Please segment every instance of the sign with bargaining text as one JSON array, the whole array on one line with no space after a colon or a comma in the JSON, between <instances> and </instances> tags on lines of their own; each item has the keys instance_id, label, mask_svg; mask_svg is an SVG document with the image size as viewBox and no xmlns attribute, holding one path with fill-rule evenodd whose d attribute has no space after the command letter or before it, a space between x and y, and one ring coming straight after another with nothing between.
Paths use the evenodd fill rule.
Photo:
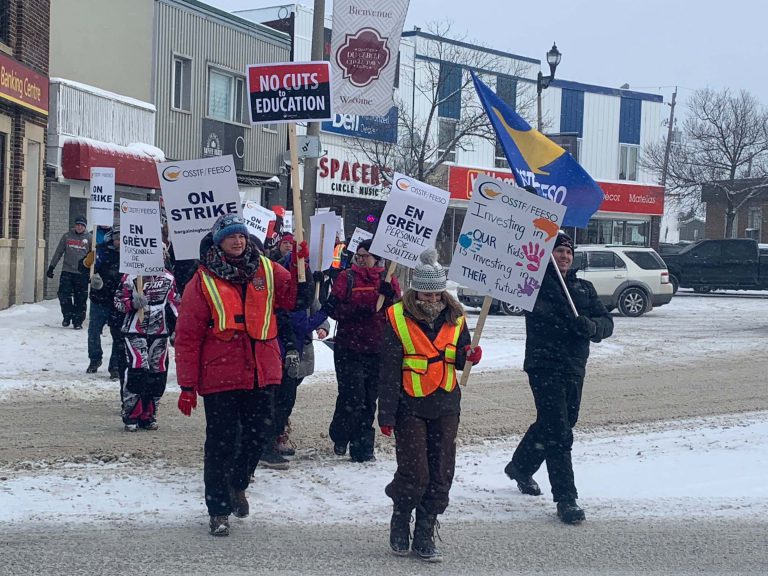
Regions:
<instances>
[{"instance_id":1,"label":"sign with bargaining text","mask_svg":"<svg viewBox=\"0 0 768 576\"><path fill-rule=\"evenodd\" d=\"M395 172L389 198L382 214L370 251L379 256L411 268L415 266L421 253L428 248L433 248L449 202L449 193L445 191L401 174Z\"/></svg>"},{"instance_id":2,"label":"sign with bargaining text","mask_svg":"<svg viewBox=\"0 0 768 576\"><path fill-rule=\"evenodd\" d=\"M94 226L101 226L112 227L114 222L115 171L114 167L91 167L90 172L90 223Z\"/></svg>"},{"instance_id":3,"label":"sign with bargaining text","mask_svg":"<svg viewBox=\"0 0 768 576\"><path fill-rule=\"evenodd\" d=\"M477 175L461 232L452 260L448 277L461 285L528 311L533 309L547 267L557 234L566 211L566 207L484 175Z\"/></svg>"},{"instance_id":4,"label":"sign with bargaining text","mask_svg":"<svg viewBox=\"0 0 768 576\"><path fill-rule=\"evenodd\" d=\"M159 201L138 201L122 199L120 203L120 232L121 236L120 257L120 272L138 276L149 276L162 274L164 270L164 261Z\"/></svg>"},{"instance_id":5,"label":"sign with bargaining text","mask_svg":"<svg viewBox=\"0 0 768 576\"><path fill-rule=\"evenodd\" d=\"M261 241L264 242L266 238L270 221L276 221L276 216L274 212L252 201L246 201L243 208L243 217L250 232Z\"/></svg>"},{"instance_id":6,"label":"sign with bargaining text","mask_svg":"<svg viewBox=\"0 0 768 576\"><path fill-rule=\"evenodd\" d=\"M249 65L247 75L251 122L255 124L329 120L333 117L332 110L330 75L330 62L306 62L304 63L282 63Z\"/></svg>"},{"instance_id":7,"label":"sign with bargaining text","mask_svg":"<svg viewBox=\"0 0 768 576\"><path fill-rule=\"evenodd\" d=\"M194 160L160 163L157 167L170 235L170 240L173 245L175 257L180 260L199 258L200 242L220 216L231 213L241 214L241 204L233 159L231 155Z\"/></svg>"},{"instance_id":8,"label":"sign with bargaining text","mask_svg":"<svg viewBox=\"0 0 768 576\"><path fill-rule=\"evenodd\" d=\"M352 254L356 253L358 245L363 241L369 239L373 237L372 233L357 227L356 227L351 238L346 250Z\"/></svg>"}]
</instances>

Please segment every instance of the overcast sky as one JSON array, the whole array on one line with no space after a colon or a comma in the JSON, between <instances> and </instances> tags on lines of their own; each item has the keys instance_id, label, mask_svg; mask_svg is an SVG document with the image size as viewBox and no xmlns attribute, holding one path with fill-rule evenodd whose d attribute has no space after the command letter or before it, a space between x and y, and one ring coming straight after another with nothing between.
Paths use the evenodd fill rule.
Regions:
<instances>
[{"instance_id":1,"label":"overcast sky","mask_svg":"<svg viewBox=\"0 0 768 576\"><path fill-rule=\"evenodd\" d=\"M768 106L768 76L765 71L768 58L768 42L765 29L768 10L760 0L574 0L554 0L515 2L508 0L411 0L405 28L422 27L437 19L450 19L458 35L492 48L542 60L546 72L545 54L555 41L564 56L556 74L558 78L612 87L628 83L632 89L664 95L669 102L674 86L679 86L678 101L684 103L694 90L700 88L746 90ZM281 4L267 0L203 0L210 4L229 11ZM326 14L332 14L332 0L326 0ZM313 1L305 0L301 4L313 5Z\"/></svg>"}]
</instances>

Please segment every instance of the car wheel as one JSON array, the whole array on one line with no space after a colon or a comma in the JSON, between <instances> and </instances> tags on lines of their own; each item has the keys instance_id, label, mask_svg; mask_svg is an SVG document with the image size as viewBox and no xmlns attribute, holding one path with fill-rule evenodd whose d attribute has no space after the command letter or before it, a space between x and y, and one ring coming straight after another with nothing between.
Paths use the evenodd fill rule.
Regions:
<instances>
[{"instance_id":1,"label":"car wheel","mask_svg":"<svg viewBox=\"0 0 768 576\"><path fill-rule=\"evenodd\" d=\"M511 316L521 316L524 312L521 308L510 304L505 302L499 302L498 310L500 314Z\"/></svg>"},{"instance_id":2,"label":"car wheel","mask_svg":"<svg viewBox=\"0 0 768 576\"><path fill-rule=\"evenodd\" d=\"M706 294L711 292L712 291L710 287L706 286L701 286L693 288L694 292L702 294Z\"/></svg>"},{"instance_id":3,"label":"car wheel","mask_svg":"<svg viewBox=\"0 0 768 576\"><path fill-rule=\"evenodd\" d=\"M679 280L673 275L669 275L669 281L672 285L673 290L673 294L676 294L679 288Z\"/></svg>"},{"instance_id":4,"label":"car wheel","mask_svg":"<svg viewBox=\"0 0 768 576\"><path fill-rule=\"evenodd\" d=\"M621 294L618 303L618 308L621 315L628 317L639 317L647 311L649 306L649 298L645 291L640 288L634 287L625 289Z\"/></svg>"}]
</instances>

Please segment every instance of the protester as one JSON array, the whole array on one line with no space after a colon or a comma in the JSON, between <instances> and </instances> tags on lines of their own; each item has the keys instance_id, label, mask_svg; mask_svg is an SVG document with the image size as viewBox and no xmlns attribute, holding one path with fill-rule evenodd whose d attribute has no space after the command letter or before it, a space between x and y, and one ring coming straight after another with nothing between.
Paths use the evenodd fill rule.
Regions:
<instances>
[{"instance_id":1,"label":"protester","mask_svg":"<svg viewBox=\"0 0 768 576\"><path fill-rule=\"evenodd\" d=\"M88 294L89 270L84 271L80 268L80 264L84 257L91 251L92 241L90 235L86 232L87 222L85 216L78 216L75 220L74 228L62 236L52 257L46 273L47 277L52 279L59 260L63 257L62 271L57 294L63 318L62 326L67 327L71 324L75 330L80 330L85 319Z\"/></svg>"},{"instance_id":2,"label":"protester","mask_svg":"<svg viewBox=\"0 0 768 576\"><path fill-rule=\"evenodd\" d=\"M435 546L434 533L437 516L445 511L454 474L461 394L456 370L463 370L466 360L476 363L480 361L482 352L479 346L471 350L469 333L461 304L446 291L447 273L437 261L437 251L428 248L420 257L420 262L413 271L410 288L387 312L388 323L384 331L379 382L379 401L378 422L382 433L387 436L395 432L397 471L384 492L393 500L393 512L390 525L390 546L397 555L408 554L410 546L410 520L412 511L416 508L416 521L413 536L413 550L422 560L439 561L442 553Z\"/></svg>"},{"instance_id":3,"label":"protester","mask_svg":"<svg viewBox=\"0 0 768 576\"><path fill-rule=\"evenodd\" d=\"M578 418L590 342L599 342L613 334L613 319L599 299L591 282L577 278L572 269L574 244L569 236L561 232L556 239L553 254L556 265L549 263L533 311L526 314L526 344L524 368L527 372L537 411L536 421L530 426L505 469L505 473L516 482L521 493L538 496L542 492L532 476L545 460L558 516L562 522L570 524L581 523L585 518L585 513L576 503L578 496L574 478L571 455L573 436L572 430ZM576 318L571 308L558 275L562 277L578 313Z\"/></svg>"},{"instance_id":4,"label":"protester","mask_svg":"<svg viewBox=\"0 0 768 576\"><path fill-rule=\"evenodd\" d=\"M203 397L206 422L204 469L205 497L210 518L209 529L213 536L229 536L229 514L242 518L249 514L249 505L245 495L251 469L255 468L266 444L272 437L275 388L282 380L282 364L277 336L276 308L293 309L296 303L297 287L295 274L272 262L260 252L242 217L230 213L219 218L200 244L200 266L185 290L177 329L176 348L177 380L182 391L178 403L179 410L188 417L196 406L198 393ZM306 257L306 245L302 245L301 255Z\"/></svg>"},{"instance_id":5,"label":"protester","mask_svg":"<svg viewBox=\"0 0 768 576\"><path fill-rule=\"evenodd\" d=\"M285 328L280 324L278 331L284 353L284 363L283 378L281 384L277 389L275 397L275 440L271 442L262 458L262 466L279 469L288 469L289 461L284 457L295 455L295 448L290 438L290 417L296 401L298 387L304 378L314 373L314 358L313 331L317 331L318 337L323 338L327 337L329 328L327 314L320 309L320 304L314 297L314 285L307 282L306 302L312 302L311 308L290 312L278 310L278 318L285 317L291 325ZM291 236L292 243L290 250L285 253L279 263L288 269L291 265L291 252L296 248ZM307 277L312 276L308 264L306 268ZM295 346L297 351L296 356L292 355Z\"/></svg>"},{"instance_id":6,"label":"protester","mask_svg":"<svg viewBox=\"0 0 768 576\"><path fill-rule=\"evenodd\" d=\"M348 445L351 461L360 462L375 460L374 451L375 432L372 426L375 418L380 354L383 330L386 323L386 308L399 298L400 291L397 279L393 277L391 282L384 281L385 269L377 265L378 258L369 252L372 240L365 240L358 245L353 266L337 277L324 309L337 323L334 350L334 361L338 386L338 395L329 433L334 445L334 453L340 456L346 454ZM380 294L385 297L381 310L377 311L376 306Z\"/></svg>"},{"instance_id":7,"label":"protester","mask_svg":"<svg viewBox=\"0 0 768 576\"><path fill-rule=\"evenodd\" d=\"M120 266L120 235L118 225L105 232L103 243L96 246L98 250L89 252L83 260L83 267L89 270L94 257L98 254L94 267L94 273L90 281L90 308L88 330L88 347L89 365L85 372L94 374L102 364L103 354L101 343L101 335L105 323L109 326L112 343L108 366L108 370L111 380L123 379L124 355L124 339L121 330L123 315L115 306L114 296L122 281L122 275L119 270Z\"/></svg>"},{"instance_id":8,"label":"protester","mask_svg":"<svg viewBox=\"0 0 768 576\"><path fill-rule=\"evenodd\" d=\"M167 270L161 275L143 276L141 288L135 275L123 275L121 286L115 294L115 308L125 314L121 329L125 339L126 369L122 386L122 417L125 431L133 432L140 429L157 430L157 414L160 400L166 388L169 354L168 345L173 335L178 314L179 300L172 273Z\"/></svg>"}]
</instances>

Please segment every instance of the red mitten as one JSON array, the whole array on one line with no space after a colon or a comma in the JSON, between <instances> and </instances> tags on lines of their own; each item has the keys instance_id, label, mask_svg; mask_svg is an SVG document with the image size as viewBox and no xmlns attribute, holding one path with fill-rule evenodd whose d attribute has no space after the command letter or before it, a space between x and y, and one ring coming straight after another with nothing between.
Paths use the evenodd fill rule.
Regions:
<instances>
[{"instance_id":1,"label":"red mitten","mask_svg":"<svg viewBox=\"0 0 768 576\"><path fill-rule=\"evenodd\" d=\"M305 260L309 258L309 252L308 247L306 241L303 240L298 246L297 255L297 257L301 259L305 259Z\"/></svg>"},{"instance_id":2,"label":"red mitten","mask_svg":"<svg viewBox=\"0 0 768 576\"><path fill-rule=\"evenodd\" d=\"M180 412L186 416L190 416L192 412L197 406L197 396L196 392L190 391L182 391L180 394L177 405Z\"/></svg>"},{"instance_id":3,"label":"red mitten","mask_svg":"<svg viewBox=\"0 0 768 576\"><path fill-rule=\"evenodd\" d=\"M482 350L479 345L472 349L471 345L467 345L464 349L466 354L466 360L474 364L479 364L482 358Z\"/></svg>"},{"instance_id":4,"label":"red mitten","mask_svg":"<svg viewBox=\"0 0 768 576\"><path fill-rule=\"evenodd\" d=\"M391 437L394 429L392 426L381 425L380 428L382 434L388 437Z\"/></svg>"}]
</instances>

